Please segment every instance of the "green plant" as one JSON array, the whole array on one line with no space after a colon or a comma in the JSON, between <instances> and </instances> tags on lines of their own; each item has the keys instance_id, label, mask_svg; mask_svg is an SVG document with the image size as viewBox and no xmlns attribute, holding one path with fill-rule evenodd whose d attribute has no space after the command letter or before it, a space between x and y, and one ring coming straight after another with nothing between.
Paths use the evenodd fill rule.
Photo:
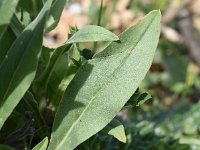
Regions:
<instances>
[{"instance_id":1,"label":"green plant","mask_svg":"<svg viewBox=\"0 0 200 150\"><path fill-rule=\"evenodd\" d=\"M43 33L52 30L56 25L63 8L64 0L55 0L52 6L53 0L40 1L38 0L26 2L22 0L3 0L0 4L0 11L4 19L0 23L0 83L0 141L5 144L0 146L8 149L12 149L9 145L19 149L25 148L29 149L33 147L34 150L41 149L39 150L47 149L48 137L50 141L48 148L50 150L67 149L68 150L76 148L77 146L101 130L113 136L125 143L126 139L123 126L115 117L134 93L145 76L151 65L158 41L160 33L160 23L161 15L159 11L152 11L136 24L125 31L118 37L109 31L99 26L88 26L74 33L68 41L62 46L55 49L49 49L42 46ZM105 49L98 53L93 54L96 50L81 49L80 42L96 42L98 41L106 41L110 43ZM144 95L136 99L136 104L130 103L136 105L143 103L146 97ZM33 9L28 9L33 1L35 4ZM30 23L26 24L24 20L30 20ZM11 9L4 9L9 5ZM17 124L12 124L14 119ZM41 143L38 142L44 139Z\"/></svg>"}]
</instances>

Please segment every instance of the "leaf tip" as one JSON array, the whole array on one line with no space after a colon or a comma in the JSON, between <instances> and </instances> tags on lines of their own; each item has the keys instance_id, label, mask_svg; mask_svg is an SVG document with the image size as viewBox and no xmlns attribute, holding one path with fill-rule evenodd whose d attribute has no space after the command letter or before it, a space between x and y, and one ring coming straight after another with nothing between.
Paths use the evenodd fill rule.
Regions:
<instances>
[{"instance_id":1,"label":"leaf tip","mask_svg":"<svg viewBox=\"0 0 200 150\"><path fill-rule=\"evenodd\" d=\"M160 9L156 10L154 10L149 13L149 15L152 15L161 19L162 14L161 13Z\"/></svg>"}]
</instances>

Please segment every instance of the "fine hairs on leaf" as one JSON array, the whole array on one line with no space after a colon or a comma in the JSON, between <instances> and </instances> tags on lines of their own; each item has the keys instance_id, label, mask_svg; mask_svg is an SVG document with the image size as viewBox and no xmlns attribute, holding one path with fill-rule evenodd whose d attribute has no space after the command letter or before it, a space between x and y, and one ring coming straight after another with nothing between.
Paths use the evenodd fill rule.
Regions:
<instances>
[{"instance_id":1,"label":"fine hairs on leaf","mask_svg":"<svg viewBox=\"0 0 200 150\"><path fill-rule=\"evenodd\" d=\"M49 148L49 150L60 150L64 149L71 150L106 126L115 116L125 104L135 91L145 76L152 62L157 45L160 33L160 22L161 16L160 11L152 11L134 26L131 27L119 36L120 42L113 42L101 52L95 55L85 64L81 67L67 88L57 111L54 122Z\"/></svg>"},{"instance_id":2,"label":"fine hairs on leaf","mask_svg":"<svg viewBox=\"0 0 200 150\"><path fill-rule=\"evenodd\" d=\"M161 14L159 10L152 11L132 26L123 32L118 37L115 33L120 33L123 27L116 31L115 28L111 27L112 32L101 26L107 26L106 22L107 18L107 3L101 0L99 4L94 0L91 0L88 16L92 23L98 25L87 25L82 28L78 29L79 25L72 27L65 43L55 49L48 47L46 40L57 42L60 37L57 33L53 36L57 29L53 30L57 25L59 26L66 9L68 14L75 9L81 14L86 12L79 9L83 4L76 3L66 0L0 0L0 114L0 150L28 149L37 150L46 150L101 149L125 149L142 147L156 149L158 145L174 148L180 147L178 140L166 143L161 141L160 136L153 134L154 126L156 122L147 121L142 118L138 124L138 112L144 110L134 111L134 118L128 114L137 107L143 108L142 104L152 97L147 93L140 93L137 89L147 73L152 63L159 39L160 33L160 28ZM115 5L119 2L113 0L111 10L118 9ZM133 107L133 109L127 109L127 105ZM149 136L145 139L143 144L143 136ZM69 25L74 21L68 20ZM64 26L70 30L70 26ZM68 17L73 17L71 13ZM60 29L64 32L64 28Z\"/></svg>"}]
</instances>

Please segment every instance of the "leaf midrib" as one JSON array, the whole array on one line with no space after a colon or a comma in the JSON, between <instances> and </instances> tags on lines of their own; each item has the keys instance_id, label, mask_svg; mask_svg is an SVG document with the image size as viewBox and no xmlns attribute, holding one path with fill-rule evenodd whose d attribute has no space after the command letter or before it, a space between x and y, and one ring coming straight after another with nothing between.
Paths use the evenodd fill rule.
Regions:
<instances>
[{"instance_id":1,"label":"leaf midrib","mask_svg":"<svg viewBox=\"0 0 200 150\"><path fill-rule=\"evenodd\" d=\"M36 27L34 28L36 29L32 31L34 32L32 37L31 37L29 42L27 46L26 45L26 49L33 43L31 42L35 36L37 32L35 31L37 31L41 28L38 28L40 23L40 22L42 19L42 18L46 18L47 14L48 13L42 15L45 15L41 17L39 16L37 16L41 19L39 19L40 21L36 20L32 22L32 27L30 23L30 25L29 29L28 27L27 30L24 30L24 32L31 29L32 28ZM7 94L10 88L10 86L13 80L13 76L15 76L16 72L17 72L22 61L22 58L24 58L24 55L28 52L26 51L25 51L22 56L18 64L19 65L17 65L12 77L11 78L10 83L9 81L8 88L6 90L5 94L3 95L3 99L2 99L4 102L5 96L7 96ZM42 32L44 29L44 21L43 23L43 27ZM52 3L52 1L48 2L51 3ZM1 67L3 63L2 63L0 67ZM19 45L18 47L20 47ZM1 106L1 102L0 104ZM40 13L39 14L40 16ZM41 46L40 47L41 49Z\"/></svg>"},{"instance_id":2,"label":"leaf midrib","mask_svg":"<svg viewBox=\"0 0 200 150\"><path fill-rule=\"evenodd\" d=\"M7 96L7 94L10 89L11 83L12 83L14 78L13 78L16 74L22 61L22 60L27 52L27 50L23 53L23 54L14 72L12 77L11 78L10 83L9 81L8 87L3 97L3 101L4 101L6 96ZM26 50L29 46L30 48L30 45L33 43L31 42L35 36L37 32L36 31L40 29L36 29L35 32L33 31L34 32L32 38L31 36L30 41L26 47Z\"/></svg>"},{"instance_id":3,"label":"leaf midrib","mask_svg":"<svg viewBox=\"0 0 200 150\"><path fill-rule=\"evenodd\" d=\"M59 144L56 149L59 149L63 144L68 137L68 136L72 131L73 129L82 117L86 111L87 111L89 107L92 103L93 101L96 97L100 90L101 90L107 86L112 80L111 76L112 78L116 73L117 72L118 72L125 63L127 59L130 55L130 54L134 48L130 48L129 52L127 54L123 59L122 62L113 72L107 79L104 83L97 91L91 99L85 109L83 110L81 114L77 119L72 125L70 129L68 130L67 135L66 133L64 137ZM144 36L146 32L149 28L154 20L155 20L156 17L156 15L148 25L146 29L144 31L142 35L141 33L141 36L138 41L136 45L133 47L137 47L137 46L140 42L141 40ZM125 51L126 52L129 50ZM110 55L113 56L115 55Z\"/></svg>"}]
</instances>

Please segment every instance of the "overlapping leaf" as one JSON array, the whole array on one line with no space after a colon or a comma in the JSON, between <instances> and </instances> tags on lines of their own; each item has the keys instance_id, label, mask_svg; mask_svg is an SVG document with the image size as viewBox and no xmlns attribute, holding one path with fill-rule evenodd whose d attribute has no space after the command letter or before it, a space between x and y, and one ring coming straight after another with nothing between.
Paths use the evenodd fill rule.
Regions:
<instances>
[{"instance_id":1,"label":"overlapping leaf","mask_svg":"<svg viewBox=\"0 0 200 150\"><path fill-rule=\"evenodd\" d=\"M103 132L107 132L106 133L113 136L120 141L124 143L126 143L126 137L123 124L118 120L114 118L103 130Z\"/></svg>"},{"instance_id":2,"label":"overlapping leaf","mask_svg":"<svg viewBox=\"0 0 200 150\"><path fill-rule=\"evenodd\" d=\"M42 8L43 4L44 3L40 0L27 0L29 1L23 0L19 0L19 6L24 10L28 12L31 17L35 18L38 14Z\"/></svg>"},{"instance_id":3,"label":"overlapping leaf","mask_svg":"<svg viewBox=\"0 0 200 150\"><path fill-rule=\"evenodd\" d=\"M68 150L73 149L78 145L99 131L109 123L120 110L135 91L146 74L152 62L155 50L157 45L160 32L160 22L161 16L159 11L153 11L142 20L134 26L130 28L120 35L120 42L113 42L103 51L96 55L84 65L80 69L69 85L64 95L55 118L49 150L59 150L66 149Z\"/></svg>"},{"instance_id":4,"label":"overlapping leaf","mask_svg":"<svg viewBox=\"0 0 200 150\"><path fill-rule=\"evenodd\" d=\"M54 70L55 67L57 62L59 61L62 56L64 52L68 51L71 46L70 43L69 45L65 45L57 48L58 49L55 49L51 57L50 58L49 62L44 71L38 78L38 79L35 80L33 84L33 88L35 92L45 91L47 87L47 85L52 74L53 74ZM67 66L68 65L62 64L66 66L67 69Z\"/></svg>"},{"instance_id":5,"label":"overlapping leaf","mask_svg":"<svg viewBox=\"0 0 200 150\"><path fill-rule=\"evenodd\" d=\"M45 4L42 10L38 16L31 24L27 26L23 32L17 39L9 50L5 58L0 66L0 81L1 79L0 86L0 128L2 127L5 121L10 114L23 96L29 87L35 75L38 58L40 51L42 43L43 33L46 17L52 2L52 0L48 0Z\"/></svg>"},{"instance_id":6,"label":"overlapping leaf","mask_svg":"<svg viewBox=\"0 0 200 150\"><path fill-rule=\"evenodd\" d=\"M102 27L99 26L89 25L75 33L67 42L68 44L71 43L87 42L104 41L115 41L119 40L119 39L116 35Z\"/></svg>"},{"instance_id":7,"label":"overlapping leaf","mask_svg":"<svg viewBox=\"0 0 200 150\"><path fill-rule=\"evenodd\" d=\"M1 2L0 9L0 39L1 39L11 19L11 18L13 15L17 6L18 2L18 0L4 0Z\"/></svg>"},{"instance_id":8,"label":"overlapping leaf","mask_svg":"<svg viewBox=\"0 0 200 150\"><path fill-rule=\"evenodd\" d=\"M47 24L47 29L45 30L50 31L55 28L58 23L64 7L65 5L68 1L69 0L54 0L54 2L52 6L49 14L49 18Z\"/></svg>"},{"instance_id":9,"label":"overlapping leaf","mask_svg":"<svg viewBox=\"0 0 200 150\"><path fill-rule=\"evenodd\" d=\"M45 138L32 149L33 150L46 150L48 143L48 138L47 137Z\"/></svg>"}]
</instances>

